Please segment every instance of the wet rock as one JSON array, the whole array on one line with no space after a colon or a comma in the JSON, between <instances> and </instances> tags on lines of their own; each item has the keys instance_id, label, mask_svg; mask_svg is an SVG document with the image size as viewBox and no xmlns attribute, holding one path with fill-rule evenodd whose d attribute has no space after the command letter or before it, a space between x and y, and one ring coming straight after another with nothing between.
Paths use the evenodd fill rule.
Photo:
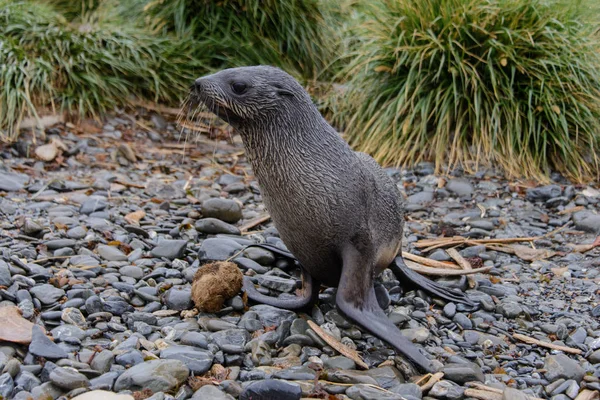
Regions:
<instances>
[{"instance_id":1,"label":"wet rock","mask_svg":"<svg viewBox=\"0 0 600 400\"><path fill-rule=\"evenodd\" d=\"M189 369L182 361L165 359L163 360L157 360L147 361L130 368L118 377L114 386L114 391L128 390L139 391L147 388L153 392L168 391L182 384L189 377Z\"/></svg>"},{"instance_id":2,"label":"wet rock","mask_svg":"<svg viewBox=\"0 0 600 400\"><path fill-rule=\"evenodd\" d=\"M532 188L528 188L526 192L526 199L533 202L538 201L545 201L559 196L562 194L562 190L560 186L556 185L549 185L545 186Z\"/></svg>"},{"instance_id":3,"label":"wet rock","mask_svg":"<svg viewBox=\"0 0 600 400\"><path fill-rule=\"evenodd\" d=\"M0 286L10 287L11 283L11 275L8 264L4 261L0 259Z\"/></svg>"},{"instance_id":4,"label":"wet rock","mask_svg":"<svg viewBox=\"0 0 600 400\"><path fill-rule=\"evenodd\" d=\"M66 351L53 342L47 337L42 329L38 326L34 325L32 332L32 340L29 346L29 350L32 354L36 356L41 357L48 359L56 359L67 358L68 355Z\"/></svg>"},{"instance_id":5,"label":"wet rock","mask_svg":"<svg viewBox=\"0 0 600 400\"><path fill-rule=\"evenodd\" d=\"M7 373L3 373L5 374L0 375L0 398L5 399L11 398L14 388L14 383L13 379L11 375ZM0 178L1 180L1 175Z\"/></svg>"},{"instance_id":6,"label":"wet rock","mask_svg":"<svg viewBox=\"0 0 600 400\"><path fill-rule=\"evenodd\" d=\"M164 303L169 309L174 310L180 311L190 309L192 308L191 288L187 287L173 287L166 292L164 296Z\"/></svg>"},{"instance_id":7,"label":"wet rock","mask_svg":"<svg viewBox=\"0 0 600 400\"><path fill-rule=\"evenodd\" d=\"M423 190L423 191L416 193L413 194L407 197L407 202L410 204L425 204L429 203L434 200L434 192L431 190Z\"/></svg>"},{"instance_id":8,"label":"wet rock","mask_svg":"<svg viewBox=\"0 0 600 400\"><path fill-rule=\"evenodd\" d=\"M372 386L363 384L357 384L350 387L346 390L346 396L353 400L404 400L404 397L398 394L391 392L382 390Z\"/></svg>"},{"instance_id":9,"label":"wet rock","mask_svg":"<svg viewBox=\"0 0 600 400\"><path fill-rule=\"evenodd\" d=\"M127 257L124 253L115 246L99 245L97 248L98 254L101 258L107 261L126 261Z\"/></svg>"},{"instance_id":10,"label":"wet rock","mask_svg":"<svg viewBox=\"0 0 600 400\"><path fill-rule=\"evenodd\" d=\"M296 313L291 311L278 308L267 305L260 304L252 307L250 309L258 314L259 318L264 327L271 326L279 326L283 321L287 321L292 322L296 317Z\"/></svg>"},{"instance_id":11,"label":"wet rock","mask_svg":"<svg viewBox=\"0 0 600 400\"><path fill-rule=\"evenodd\" d=\"M485 378L479 366L473 363L466 363L462 364L448 364L443 367L441 372L444 372L444 377L449 380L455 382L459 384L463 384L468 382L475 381L484 382Z\"/></svg>"},{"instance_id":12,"label":"wet rock","mask_svg":"<svg viewBox=\"0 0 600 400\"><path fill-rule=\"evenodd\" d=\"M198 252L198 256L201 260L210 261L223 261L228 259L243 248L241 245L232 239L214 238L210 238L203 241Z\"/></svg>"},{"instance_id":13,"label":"wet rock","mask_svg":"<svg viewBox=\"0 0 600 400\"><path fill-rule=\"evenodd\" d=\"M227 199L217 198L214 198L203 201L202 205L202 213L204 217L209 217L218 219L230 223L237 223L242 217L242 213L240 205L236 201Z\"/></svg>"},{"instance_id":14,"label":"wet rock","mask_svg":"<svg viewBox=\"0 0 600 400\"><path fill-rule=\"evenodd\" d=\"M28 183L30 179L28 175L24 174L17 173L11 172L0 172L0 191L10 192L22 190L27 183Z\"/></svg>"},{"instance_id":15,"label":"wet rock","mask_svg":"<svg viewBox=\"0 0 600 400\"><path fill-rule=\"evenodd\" d=\"M430 336L430 330L424 327L415 328L405 329L401 330L402 333L406 338L415 343L425 343Z\"/></svg>"},{"instance_id":16,"label":"wet rock","mask_svg":"<svg viewBox=\"0 0 600 400\"><path fill-rule=\"evenodd\" d=\"M205 385L195 392L192 397L192 400L234 400L234 397L222 391L216 387L211 385Z\"/></svg>"},{"instance_id":17,"label":"wet rock","mask_svg":"<svg viewBox=\"0 0 600 400\"><path fill-rule=\"evenodd\" d=\"M105 210L108 205L105 198L97 196L92 196L82 204L80 209L80 213L88 215L93 213L99 211Z\"/></svg>"},{"instance_id":18,"label":"wet rock","mask_svg":"<svg viewBox=\"0 0 600 400\"><path fill-rule=\"evenodd\" d=\"M600 234L600 214L595 214L590 211L584 210L573 214L572 218L576 228L579 230L596 234Z\"/></svg>"},{"instance_id":19,"label":"wet rock","mask_svg":"<svg viewBox=\"0 0 600 400\"><path fill-rule=\"evenodd\" d=\"M55 385L61 388L69 390L80 388L88 387L90 384L88 378L84 375L74 370L69 368L58 367L53 369L49 377L51 382Z\"/></svg>"},{"instance_id":20,"label":"wet rock","mask_svg":"<svg viewBox=\"0 0 600 400\"><path fill-rule=\"evenodd\" d=\"M299 385L287 381L271 379L264 380L255 382L247 386L240 395L239 400L268 400L272 399L285 400L299 400L302 395L302 391Z\"/></svg>"},{"instance_id":21,"label":"wet rock","mask_svg":"<svg viewBox=\"0 0 600 400\"><path fill-rule=\"evenodd\" d=\"M160 356L161 359L170 359L182 361L188 368L191 372L197 375L202 374L209 370L212 365L214 356L213 354L207 351L203 351L191 346L171 346L161 351Z\"/></svg>"},{"instance_id":22,"label":"wet rock","mask_svg":"<svg viewBox=\"0 0 600 400\"><path fill-rule=\"evenodd\" d=\"M187 244L187 241L183 240L168 240L164 239L159 242L157 246L151 250L152 256L159 258L166 258L171 260L176 259L181 259L184 255Z\"/></svg>"},{"instance_id":23,"label":"wet rock","mask_svg":"<svg viewBox=\"0 0 600 400\"><path fill-rule=\"evenodd\" d=\"M52 305L54 304L65 295L65 291L61 289L55 287L49 284L41 284L43 285L36 286L30 289L30 293L36 298L44 305Z\"/></svg>"},{"instance_id":24,"label":"wet rock","mask_svg":"<svg viewBox=\"0 0 600 400\"><path fill-rule=\"evenodd\" d=\"M296 281L292 279L288 279L272 275L264 275L259 278L259 285L275 290L282 292L287 292L287 293L291 292L295 289L296 285Z\"/></svg>"},{"instance_id":25,"label":"wet rock","mask_svg":"<svg viewBox=\"0 0 600 400\"><path fill-rule=\"evenodd\" d=\"M240 230L236 227L223 221L216 218L204 218L199 220L195 223L195 227L198 232L209 234L225 234L240 235Z\"/></svg>"},{"instance_id":26,"label":"wet rock","mask_svg":"<svg viewBox=\"0 0 600 400\"><path fill-rule=\"evenodd\" d=\"M558 354L556 355L547 355L544 361L545 376L548 381L552 382L558 379L572 379L578 382L582 380L585 372L583 368L579 364L579 363L564 354Z\"/></svg>"},{"instance_id":27,"label":"wet rock","mask_svg":"<svg viewBox=\"0 0 600 400\"><path fill-rule=\"evenodd\" d=\"M497 306L497 312L498 312L504 315L505 317L510 318L515 318L519 316L523 311L523 309L518 303L514 302L504 302Z\"/></svg>"},{"instance_id":28,"label":"wet rock","mask_svg":"<svg viewBox=\"0 0 600 400\"><path fill-rule=\"evenodd\" d=\"M452 179L446 184L445 188L449 191L459 196L469 196L473 193L474 189L472 185L468 180L460 179Z\"/></svg>"},{"instance_id":29,"label":"wet rock","mask_svg":"<svg viewBox=\"0 0 600 400\"><path fill-rule=\"evenodd\" d=\"M434 385L429 392L428 395L436 398L450 400L459 400L464 398L464 388L460 386L453 382L447 380L443 380L434 384Z\"/></svg>"}]
</instances>

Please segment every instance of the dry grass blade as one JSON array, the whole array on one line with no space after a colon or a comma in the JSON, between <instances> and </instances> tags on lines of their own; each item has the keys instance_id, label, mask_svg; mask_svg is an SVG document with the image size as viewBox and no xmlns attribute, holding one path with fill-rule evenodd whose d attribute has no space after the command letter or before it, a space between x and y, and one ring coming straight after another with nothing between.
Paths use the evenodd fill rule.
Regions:
<instances>
[{"instance_id":1,"label":"dry grass blade","mask_svg":"<svg viewBox=\"0 0 600 400\"><path fill-rule=\"evenodd\" d=\"M310 328L329 345L341 354L351 359L360 367L364 369L369 369L367 364L363 361L358 353L353 349L349 348L321 329L317 324L310 320L307 321Z\"/></svg>"},{"instance_id":2,"label":"dry grass blade","mask_svg":"<svg viewBox=\"0 0 600 400\"><path fill-rule=\"evenodd\" d=\"M579 349L573 348L565 346L552 344L553 343L544 342L534 338L520 334L514 333L516 334L512 334L513 338L524 342L529 344L533 344L555 350L564 351L562 352L573 354L580 354L583 352Z\"/></svg>"},{"instance_id":3,"label":"dry grass blade","mask_svg":"<svg viewBox=\"0 0 600 400\"><path fill-rule=\"evenodd\" d=\"M239 227L240 231L240 232L244 233L257 226L270 220L270 215L266 214L265 215L259 216L247 222L241 226Z\"/></svg>"},{"instance_id":4,"label":"dry grass blade","mask_svg":"<svg viewBox=\"0 0 600 400\"><path fill-rule=\"evenodd\" d=\"M472 274L485 272L490 270L493 268L492 266L479 268L470 270L452 270L437 268L432 268L423 266L413 262L409 260L404 261L408 267L417 272L425 275L436 276L459 276Z\"/></svg>"},{"instance_id":5,"label":"dry grass blade","mask_svg":"<svg viewBox=\"0 0 600 400\"><path fill-rule=\"evenodd\" d=\"M402 252L402 257L408 260L427 266L436 268L447 269L460 269L460 267L454 264L448 262L444 262L433 260L406 252Z\"/></svg>"}]
</instances>

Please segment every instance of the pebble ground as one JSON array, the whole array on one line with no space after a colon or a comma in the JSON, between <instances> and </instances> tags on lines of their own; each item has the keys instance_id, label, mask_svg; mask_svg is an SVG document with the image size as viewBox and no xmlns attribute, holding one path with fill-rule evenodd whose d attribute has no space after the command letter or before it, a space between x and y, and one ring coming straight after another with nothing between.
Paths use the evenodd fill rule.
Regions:
<instances>
[{"instance_id":1,"label":"pebble ground","mask_svg":"<svg viewBox=\"0 0 600 400\"><path fill-rule=\"evenodd\" d=\"M447 176L435 176L432 164L422 163L411 169L386 169L406 198L405 251L440 261L452 260L445 248L427 249L418 246L421 240L460 236L471 241L456 248L474 267L491 266L490 272L459 278L439 278L444 284L464 290L477 304L476 311L433 299L421 292L404 292L389 270L380 277L379 301L402 332L438 362L444 377L426 386L386 344L356 327L335 310L335 288L323 288L318 305L303 314L245 302L241 294L228 301L217 314L196 313L190 298L192 277L200 264L231 258L266 294L290 297L299 286L299 271L293 264L257 247L240 252L247 243L265 242L282 245L270 221L250 227L246 224L267 213L238 137L231 140L178 140L180 133L165 117L139 110L138 114L111 117L98 126L88 123L51 128L33 144L26 134L15 147L0 147L0 399L70 399L80 394L110 396L97 390L131 395L136 399L299 399L303 397L338 399L478 399L517 399L538 398L558 400L598 398L600 385L600 247L589 248L600 233L600 192L597 187L572 185L554 173L552 185L537 186L524 181L509 181L490 169L471 176L455 171ZM344 344L357 350L369 367L367 372L326 344L306 323L308 318ZM35 149L45 143L57 149L51 161L41 161L34 156ZM536 239L514 244L481 244L472 240L526 237ZM568 348L566 352L524 342L519 335ZM14 332L31 332L31 344L19 343Z\"/></svg>"}]
</instances>

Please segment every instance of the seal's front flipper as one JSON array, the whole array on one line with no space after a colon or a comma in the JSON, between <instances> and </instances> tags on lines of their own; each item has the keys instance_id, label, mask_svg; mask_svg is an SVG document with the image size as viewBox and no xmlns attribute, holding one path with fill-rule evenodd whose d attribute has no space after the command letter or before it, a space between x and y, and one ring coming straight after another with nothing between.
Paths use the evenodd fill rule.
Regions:
<instances>
[{"instance_id":1,"label":"seal's front flipper","mask_svg":"<svg viewBox=\"0 0 600 400\"><path fill-rule=\"evenodd\" d=\"M392 270L392 271L403 287L407 287L413 289L420 289L428 293L433 296L438 297L451 302L463 304L474 307L475 305L464 293L455 291L425 277L414 271L409 268L401 257L397 257L390 265L388 268Z\"/></svg>"},{"instance_id":2,"label":"seal's front flipper","mask_svg":"<svg viewBox=\"0 0 600 400\"><path fill-rule=\"evenodd\" d=\"M243 288L247 294L248 298L256 302L273 306L279 308L291 310L297 310L306 308L313 305L318 298L318 293L320 288L320 284L314 281L310 275L303 270L302 271L302 280L303 284L302 295L295 298L287 299L281 299L265 295L257 291L253 283L249 277L245 276L243 283Z\"/></svg>"},{"instance_id":3,"label":"seal's front flipper","mask_svg":"<svg viewBox=\"0 0 600 400\"><path fill-rule=\"evenodd\" d=\"M369 268L364 268L369 259L354 249L348 249L342 254L343 264L341 278L336 297L336 303L340 311L351 320L377 337L393 346L395 350L422 372L431 373L436 371L432 363L412 342L402 335L401 331L390 321L378 304Z\"/></svg>"},{"instance_id":4,"label":"seal's front flipper","mask_svg":"<svg viewBox=\"0 0 600 400\"><path fill-rule=\"evenodd\" d=\"M255 247L263 248L283 257L287 258L293 261L297 261L296 257L290 252L286 250L280 248L274 245L265 243L259 243L255 244L251 244L246 246L246 248Z\"/></svg>"}]
</instances>

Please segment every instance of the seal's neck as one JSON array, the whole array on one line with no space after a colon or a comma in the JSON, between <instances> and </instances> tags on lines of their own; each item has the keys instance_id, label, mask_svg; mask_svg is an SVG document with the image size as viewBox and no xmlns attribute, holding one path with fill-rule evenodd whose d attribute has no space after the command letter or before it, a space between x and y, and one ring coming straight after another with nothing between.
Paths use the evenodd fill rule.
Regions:
<instances>
[{"instance_id":1,"label":"seal's neck","mask_svg":"<svg viewBox=\"0 0 600 400\"><path fill-rule=\"evenodd\" d=\"M268 169L269 174L276 170L280 170L286 166L308 167L338 162L351 152L349 146L341 137L324 119L315 106L311 105L281 111L275 114L270 118L265 118L255 123L249 124L239 129L249 159L256 175L260 177L262 170ZM312 172L309 167L307 173Z\"/></svg>"}]
</instances>

